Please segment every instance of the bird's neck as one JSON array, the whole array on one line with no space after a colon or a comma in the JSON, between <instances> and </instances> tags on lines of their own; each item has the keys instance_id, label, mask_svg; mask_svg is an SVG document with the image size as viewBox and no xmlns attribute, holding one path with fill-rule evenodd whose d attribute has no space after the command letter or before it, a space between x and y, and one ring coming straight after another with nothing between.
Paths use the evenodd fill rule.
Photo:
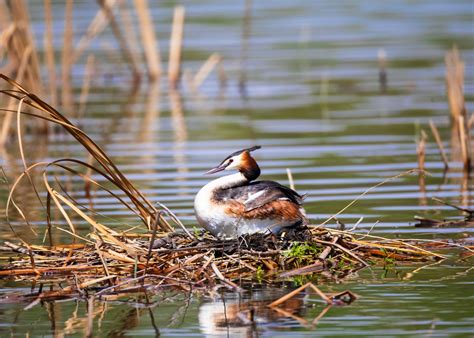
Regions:
<instances>
[{"instance_id":1,"label":"bird's neck","mask_svg":"<svg viewBox=\"0 0 474 338\"><path fill-rule=\"evenodd\" d=\"M214 180L210 182L207 186L213 190L214 189L226 189L244 185L246 184L251 180L248 180L246 176L240 172L233 174L224 176Z\"/></svg>"}]
</instances>

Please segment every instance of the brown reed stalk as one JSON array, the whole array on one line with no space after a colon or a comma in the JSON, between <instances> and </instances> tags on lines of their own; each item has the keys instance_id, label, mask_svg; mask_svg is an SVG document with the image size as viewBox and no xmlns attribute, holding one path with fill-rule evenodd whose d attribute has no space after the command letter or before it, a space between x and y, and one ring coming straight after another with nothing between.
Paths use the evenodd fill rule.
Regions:
<instances>
[{"instance_id":1,"label":"brown reed stalk","mask_svg":"<svg viewBox=\"0 0 474 338\"><path fill-rule=\"evenodd\" d=\"M427 136L423 129L422 131L421 129L421 136L417 144L418 167L419 171L419 183L420 191L422 195L420 202L421 205L425 205L427 204L426 193L425 174L424 176L425 166L425 151Z\"/></svg>"},{"instance_id":2,"label":"brown reed stalk","mask_svg":"<svg viewBox=\"0 0 474 338\"><path fill-rule=\"evenodd\" d=\"M118 41L120 46L120 50L125 61L129 66L133 76L137 82L140 77L139 66L135 63L133 55L129 47L129 43L126 38L123 34L119 24L116 20L112 9L107 0L97 0L104 12L109 22L113 32Z\"/></svg>"},{"instance_id":3,"label":"brown reed stalk","mask_svg":"<svg viewBox=\"0 0 474 338\"><path fill-rule=\"evenodd\" d=\"M452 119L452 132L453 148L455 147L461 151L461 159L464 165L464 170L469 172L472 166L471 155L471 140L469 130L469 126L470 124L465 105L464 92L464 77L465 65L463 61L461 60L458 49L454 46L452 50L446 54L445 60L446 68L446 87Z\"/></svg>"},{"instance_id":4,"label":"brown reed stalk","mask_svg":"<svg viewBox=\"0 0 474 338\"><path fill-rule=\"evenodd\" d=\"M456 125L460 116L466 116L466 112L464 98L464 71L465 67L464 63L461 59L457 48L455 45L453 49L446 54L445 59L446 72L445 77L447 94L452 118Z\"/></svg>"},{"instance_id":5,"label":"brown reed stalk","mask_svg":"<svg viewBox=\"0 0 474 338\"><path fill-rule=\"evenodd\" d=\"M153 23L148 5L148 0L135 0L135 7L138 17L142 41L142 44L144 49L148 67L148 75L151 80L157 79L161 74L161 59L160 55L158 42L156 38L155 31Z\"/></svg>"},{"instance_id":6,"label":"brown reed stalk","mask_svg":"<svg viewBox=\"0 0 474 338\"><path fill-rule=\"evenodd\" d=\"M182 44L184 28L185 10L183 6L177 6L174 10L172 29L170 42L169 61L168 75L169 83L170 87L176 88L180 77L180 75Z\"/></svg>"},{"instance_id":7,"label":"brown reed stalk","mask_svg":"<svg viewBox=\"0 0 474 338\"><path fill-rule=\"evenodd\" d=\"M157 209L153 205L122 173L115 164L99 146L86 134L81 130L72 124L66 117L35 95L29 92L14 81L0 73L0 77L8 84L14 87L14 91L1 90L0 93L21 101L25 97L24 103L44 114L45 115L21 111L21 113L43 119L60 125L74 137L94 158L101 167L92 167L96 174L101 175L123 192L131 201L131 205L124 201L113 192L109 191L112 195L137 214L145 224L148 217L152 217L157 213ZM80 216L89 222L90 218L79 210L77 210L70 200L54 192L52 188L48 189L53 200L59 208L60 200L74 210ZM173 230L171 226L164 218L160 218L160 228L165 231ZM69 159L67 162L78 164L86 168L89 167L87 163L81 161ZM90 224L94 227L99 227L95 222ZM48 181L43 182L49 187ZM69 170L66 166L61 168ZM131 209L132 204L135 209Z\"/></svg>"},{"instance_id":8,"label":"brown reed stalk","mask_svg":"<svg viewBox=\"0 0 474 338\"><path fill-rule=\"evenodd\" d=\"M53 40L52 17L51 0L44 0L45 29L44 40L45 59L47 67L49 79L49 93L52 106L58 106L57 89L56 69L54 51Z\"/></svg>"},{"instance_id":9,"label":"brown reed stalk","mask_svg":"<svg viewBox=\"0 0 474 338\"><path fill-rule=\"evenodd\" d=\"M11 97L8 102L7 106L7 110L5 111L5 115L2 122L2 126L0 132L0 147L3 147L7 142L11 127L14 115L15 114L13 110L16 104L16 99ZM23 57L17 72L17 81L21 83L24 79L27 70L28 63L31 53L31 49L26 49L24 52Z\"/></svg>"},{"instance_id":10,"label":"brown reed stalk","mask_svg":"<svg viewBox=\"0 0 474 338\"><path fill-rule=\"evenodd\" d=\"M438 147L446 170L450 167L449 166L446 154L445 153L443 144L438 130L436 126L432 120L430 118L430 122L429 122L432 133L436 141Z\"/></svg>"},{"instance_id":11,"label":"brown reed stalk","mask_svg":"<svg viewBox=\"0 0 474 338\"><path fill-rule=\"evenodd\" d=\"M10 18L8 14L9 11L8 10L7 4L5 0L1 0L0 3L0 31L2 31L6 29L11 23Z\"/></svg>"},{"instance_id":12,"label":"brown reed stalk","mask_svg":"<svg viewBox=\"0 0 474 338\"><path fill-rule=\"evenodd\" d=\"M94 55L90 54L87 59L85 70L85 74L83 79L83 83L81 93L79 100L79 107L77 111L77 118L80 119L84 117L85 109L90 88L90 83L94 72L95 64L95 59Z\"/></svg>"},{"instance_id":13,"label":"brown reed stalk","mask_svg":"<svg viewBox=\"0 0 474 338\"><path fill-rule=\"evenodd\" d=\"M17 28L13 37L10 48L14 48L18 56L17 60L20 60L23 54L24 49L31 47L31 56L25 77L25 84L29 90L35 91L40 96L42 93L42 81L40 69L40 64L32 31L31 30L31 23L28 10L24 0L17 0L15 1L10 1L9 6L12 19L15 23Z\"/></svg>"},{"instance_id":14,"label":"brown reed stalk","mask_svg":"<svg viewBox=\"0 0 474 338\"><path fill-rule=\"evenodd\" d=\"M421 171L425 171L425 149L427 137L426 133L422 129L421 131L421 136L418 141L417 146L418 165L418 169Z\"/></svg>"},{"instance_id":15,"label":"brown reed stalk","mask_svg":"<svg viewBox=\"0 0 474 338\"><path fill-rule=\"evenodd\" d=\"M42 92L42 81L37 52L33 35L30 26L30 18L27 7L24 0L17 0L19 1L0 2L0 18L2 22L0 26L2 28L0 42L0 49L4 50L7 56L7 62L6 67L1 70L19 79L20 68L22 64L26 59L27 64L23 65L24 69L22 76L22 81L28 89L40 95ZM4 118L0 144L4 144L11 128L11 115L7 114ZM37 131L47 132L48 126L44 121L41 121L34 126ZM24 55L28 55L27 59Z\"/></svg>"},{"instance_id":16,"label":"brown reed stalk","mask_svg":"<svg viewBox=\"0 0 474 338\"><path fill-rule=\"evenodd\" d=\"M200 68L194 77L193 81L193 85L194 89L198 89L206 79L215 67L220 63L222 58L219 54L215 53L210 56Z\"/></svg>"},{"instance_id":17,"label":"brown reed stalk","mask_svg":"<svg viewBox=\"0 0 474 338\"><path fill-rule=\"evenodd\" d=\"M71 71L73 59L73 44L72 46L73 38L73 0L67 0L65 10L64 26L61 71L61 95L62 105L63 109L69 112L73 112L73 98L71 82Z\"/></svg>"},{"instance_id":18,"label":"brown reed stalk","mask_svg":"<svg viewBox=\"0 0 474 338\"><path fill-rule=\"evenodd\" d=\"M75 63L78 59L81 56L92 40L106 28L109 22L105 11L102 6L92 20L87 29L85 34L81 37L74 50L73 63ZM107 0L105 5L109 8L113 9L117 1L115 0Z\"/></svg>"},{"instance_id":19,"label":"brown reed stalk","mask_svg":"<svg viewBox=\"0 0 474 338\"><path fill-rule=\"evenodd\" d=\"M12 23L8 14L8 9L4 1L0 1L0 62L8 52L7 45L11 35L15 28L14 24ZM3 73L7 67L6 66L2 68Z\"/></svg>"},{"instance_id":20,"label":"brown reed stalk","mask_svg":"<svg viewBox=\"0 0 474 338\"><path fill-rule=\"evenodd\" d=\"M459 138L460 142L462 158L463 162L464 170L468 172L470 171L471 167L471 156L472 150L470 144L469 131L466 127L466 122L465 124L464 116L459 116L458 121Z\"/></svg>"},{"instance_id":21,"label":"brown reed stalk","mask_svg":"<svg viewBox=\"0 0 474 338\"><path fill-rule=\"evenodd\" d=\"M292 173L290 168L286 168L287 175L289 183L291 189L295 190L295 187Z\"/></svg>"},{"instance_id":22,"label":"brown reed stalk","mask_svg":"<svg viewBox=\"0 0 474 338\"><path fill-rule=\"evenodd\" d=\"M131 11L129 7L129 3L122 1L118 3L118 8L120 15L121 20L124 30L124 34L126 41L128 41L133 61L137 66L143 64L142 58L142 54L140 46L139 40L135 26L133 21Z\"/></svg>"}]
</instances>

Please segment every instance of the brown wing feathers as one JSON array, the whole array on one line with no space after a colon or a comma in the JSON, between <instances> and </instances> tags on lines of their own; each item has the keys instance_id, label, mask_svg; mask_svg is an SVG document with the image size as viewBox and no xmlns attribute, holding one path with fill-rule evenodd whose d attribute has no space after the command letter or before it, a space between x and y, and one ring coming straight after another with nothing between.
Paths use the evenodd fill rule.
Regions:
<instances>
[{"instance_id":1,"label":"brown wing feathers","mask_svg":"<svg viewBox=\"0 0 474 338\"><path fill-rule=\"evenodd\" d=\"M230 215L247 219L266 219L270 218L285 221L303 221L304 217L300 211L300 206L290 201L284 200L280 200L272 201L252 210L246 211L244 204L235 200L231 200L226 203L227 206L225 212Z\"/></svg>"}]
</instances>

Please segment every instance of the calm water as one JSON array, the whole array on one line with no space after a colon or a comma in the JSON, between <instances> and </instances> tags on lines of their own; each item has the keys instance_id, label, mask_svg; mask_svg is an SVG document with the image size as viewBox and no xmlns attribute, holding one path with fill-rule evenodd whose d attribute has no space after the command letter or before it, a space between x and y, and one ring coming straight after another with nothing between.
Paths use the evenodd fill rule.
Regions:
<instances>
[{"instance_id":1,"label":"calm water","mask_svg":"<svg viewBox=\"0 0 474 338\"><path fill-rule=\"evenodd\" d=\"M449 112L444 85L444 54L456 43L466 64L466 100L470 112L474 94L473 67L474 56L473 1L390 1L376 2L286 1L254 2L246 18L245 2L185 1L186 19L183 64L185 74L194 74L211 53L221 54L228 85L221 89L215 70L196 93L185 80L179 92L169 92L165 81L160 85L143 84L137 92L133 91L127 65L121 60L111 31L107 30L94 41L73 69L73 81L78 98L81 89L87 53L94 53L96 66L83 119L75 119L78 109L65 112L108 152L132 181L152 200L167 204L190 228L195 225L192 205L195 192L210 179L201 174L235 150L256 144L264 146L256 154L264 178L288 183L286 168L290 168L298 191L308 194L306 209L313 223L319 223L338 211L368 188L387 178L417 167L415 140L421 128L428 132L431 118L440 130L446 149L450 148ZM460 260L457 252L451 252L449 260L426 267L414 266L395 267L387 273L382 269L367 270L339 284L326 282L321 288L330 291L350 290L362 296L352 306L330 308L315 327L307 327L295 318L282 316L265 308L264 304L288 292L290 288L264 289L260 286L247 287L244 294L203 295L187 299L185 295L175 295L149 310L139 307L135 298L93 304L94 334L98 336L139 336L155 334L150 314L163 336L237 335L242 336L330 335L421 336L474 335L474 293L472 260ZM429 133L426 166L431 175L427 176L425 190L420 190L418 176L407 176L374 190L340 216L340 220L350 225L363 218L358 230L366 231L379 221L371 233L392 236L457 239L472 236L471 228L422 229L413 227L413 215L435 218L456 218L460 215L451 208L432 202L434 196L458 205L473 206L472 181L464 182L460 162L453 161L445 178L436 145ZM0 304L0 332L4 335L84 335L87 327L87 303L70 301L39 305L24 312L25 304ZM83 150L64 134L53 134L48 142L26 135L25 142L30 161L67 157L86 158ZM137 220L104 193L96 192L95 208L108 225L137 225ZM163 58L166 62L173 3L151 4ZM79 40L98 8L94 3L75 3L74 19L75 43ZM310 322L325 308L316 296L296 300L291 313ZM0 163L10 183L21 170L16 143L0 156ZM44 31L42 2L30 1L30 13L40 51ZM55 45L60 59L64 11L63 5L54 5ZM379 84L377 55L382 48L386 54L388 82L385 92ZM0 292L26 291L28 286L5 281ZM81 182L72 180L76 199L87 204ZM257 327L244 323L250 307L256 308ZM1 184L0 193L3 209L7 196L7 185ZM30 233L19 224L15 229L26 238L33 240ZM13 238L5 225L0 231L3 238ZM25 204L31 200L25 191Z\"/></svg>"}]
</instances>

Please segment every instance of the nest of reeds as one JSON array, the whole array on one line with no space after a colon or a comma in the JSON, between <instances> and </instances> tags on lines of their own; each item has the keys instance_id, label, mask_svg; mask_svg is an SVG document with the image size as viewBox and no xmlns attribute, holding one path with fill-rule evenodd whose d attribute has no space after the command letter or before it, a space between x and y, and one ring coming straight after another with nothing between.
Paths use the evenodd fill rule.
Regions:
<instances>
[{"instance_id":1,"label":"nest of reeds","mask_svg":"<svg viewBox=\"0 0 474 338\"><path fill-rule=\"evenodd\" d=\"M54 292L52 298L65 297L91 290L98 291L98 295L115 294L147 287L159 288L169 286L187 290L198 289L211 289L219 284L235 289L242 283L257 282L268 284L291 280L299 276L320 277L337 280L352 274L366 266L396 261L424 261L438 259L442 257L408 241L371 238L365 241L364 235L354 235L348 232L314 227L305 227L276 236L271 234L259 234L244 236L234 240L218 240L204 232L190 236L184 233L175 232L164 235L155 233L144 235L127 233L120 234L104 228L102 233L90 233L87 243L54 246L18 245L6 242L4 249L15 253L0 271L0 276L24 280L34 279L36 283L57 282L68 286Z\"/></svg>"}]
</instances>

